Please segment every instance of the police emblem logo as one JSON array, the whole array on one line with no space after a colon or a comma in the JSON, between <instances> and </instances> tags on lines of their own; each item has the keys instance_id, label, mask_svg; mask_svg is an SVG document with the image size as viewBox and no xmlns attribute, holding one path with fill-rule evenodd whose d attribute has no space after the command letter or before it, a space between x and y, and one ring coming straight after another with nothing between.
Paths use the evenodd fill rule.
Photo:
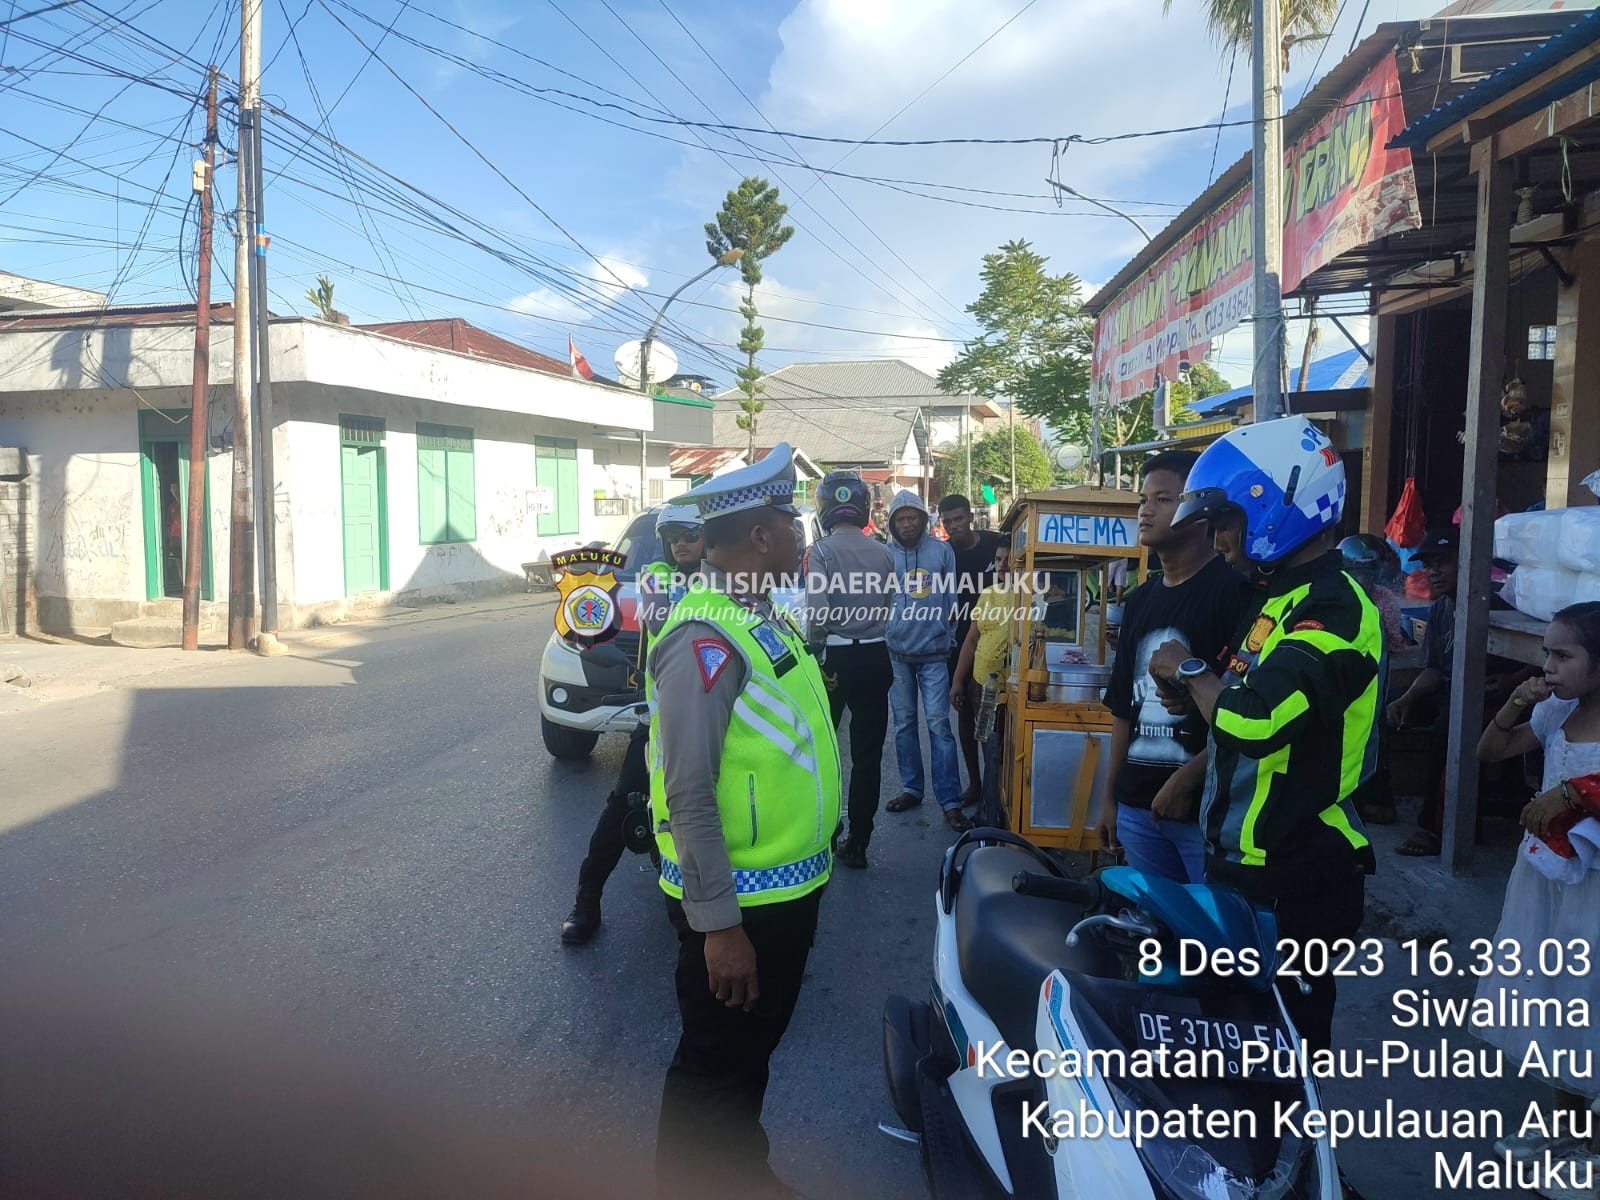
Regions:
<instances>
[{"instance_id":1,"label":"police emblem logo","mask_svg":"<svg viewBox=\"0 0 1600 1200\"><path fill-rule=\"evenodd\" d=\"M718 639L704 638L693 641L704 689L708 693L712 688L732 657L732 651L730 647Z\"/></svg>"},{"instance_id":2,"label":"police emblem logo","mask_svg":"<svg viewBox=\"0 0 1600 1200\"><path fill-rule=\"evenodd\" d=\"M562 573L556 583L559 599L555 617L556 632L565 640L584 649L616 637L621 625L621 613L618 598L620 583L616 573L625 564L625 556L614 551L585 548L551 555L551 564Z\"/></svg>"},{"instance_id":3,"label":"police emblem logo","mask_svg":"<svg viewBox=\"0 0 1600 1200\"><path fill-rule=\"evenodd\" d=\"M793 661L793 652L775 626L764 621L751 628L750 632L752 637L762 649L775 667L781 667Z\"/></svg>"},{"instance_id":4,"label":"police emblem logo","mask_svg":"<svg viewBox=\"0 0 1600 1200\"><path fill-rule=\"evenodd\" d=\"M1260 614L1257 618L1246 638L1245 649L1250 655L1259 655L1264 647L1268 639L1277 626L1276 621L1264 614Z\"/></svg>"}]
</instances>

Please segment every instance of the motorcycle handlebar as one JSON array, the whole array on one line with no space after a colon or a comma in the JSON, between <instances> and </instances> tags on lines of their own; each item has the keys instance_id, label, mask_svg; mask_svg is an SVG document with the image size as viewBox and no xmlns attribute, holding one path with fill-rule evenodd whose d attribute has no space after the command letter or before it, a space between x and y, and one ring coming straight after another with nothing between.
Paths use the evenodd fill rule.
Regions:
<instances>
[{"instance_id":1,"label":"motorcycle handlebar","mask_svg":"<svg viewBox=\"0 0 1600 1200\"><path fill-rule=\"evenodd\" d=\"M1024 870L1013 875L1012 888L1017 894L1075 903L1087 907L1097 904L1101 897L1101 885L1097 879L1069 879L1039 874Z\"/></svg>"}]
</instances>

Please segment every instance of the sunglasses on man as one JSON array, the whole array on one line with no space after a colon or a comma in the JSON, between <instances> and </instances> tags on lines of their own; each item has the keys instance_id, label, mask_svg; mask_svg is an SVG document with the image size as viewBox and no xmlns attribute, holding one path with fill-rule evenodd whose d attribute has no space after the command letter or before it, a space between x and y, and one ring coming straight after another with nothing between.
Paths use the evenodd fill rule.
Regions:
<instances>
[{"instance_id":1,"label":"sunglasses on man","mask_svg":"<svg viewBox=\"0 0 1600 1200\"><path fill-rule=\"evenodd\" d=\"M663 543L668 545L679 542L693 542L701 540L702 532L698 527L673 526L664 526L659 530Z\"/></svg>"}]
</instances>

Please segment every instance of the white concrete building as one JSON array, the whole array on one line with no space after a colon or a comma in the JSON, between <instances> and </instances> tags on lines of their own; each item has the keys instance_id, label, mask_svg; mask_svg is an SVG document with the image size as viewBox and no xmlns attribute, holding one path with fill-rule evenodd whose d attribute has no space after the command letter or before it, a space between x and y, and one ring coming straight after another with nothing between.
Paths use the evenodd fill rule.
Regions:
<instances>
[{"instance_id":1,"label":"white concrete building","mask_svg":"<svg viewBox=\"0 0 1600 1200\"><path fill-rule=\"evenodd\" d=\"M613 540L639 508L639 435L654 424L650 399L624 390L316 320L296 318L271 322L275 515L280 623L287 627L389 602L468 595L523 586L522 563L595 540ZM0 325L0 445L23 449L22 511L27 536L14 569L29 625L52 631L101 630L122 619L175 613L180 594L189 447L194 309L180 307L17 315ZM216 305L211 334L207 539L201 579L213 623L226 603L233 418L231 307ZM665 481L667 448L662 445L656 472Z\"/></svg>"}]
</instances>

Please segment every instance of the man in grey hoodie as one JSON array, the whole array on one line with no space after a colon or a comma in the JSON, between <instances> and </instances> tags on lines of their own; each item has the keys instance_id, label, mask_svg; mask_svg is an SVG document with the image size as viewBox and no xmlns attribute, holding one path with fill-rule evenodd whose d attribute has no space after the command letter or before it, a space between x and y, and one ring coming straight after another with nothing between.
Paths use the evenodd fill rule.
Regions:
<instances>
[{"instance_id":1,"label":"man in grey hoodie","mask_svg":"<svg viewBox=\"0 0 1600 1200\"><path fill-rule=\"evenodd\" d=\"M896 583L886 628L886 640L894 671L891 703L902 792L885 806L888 812L902 812L922 804L925 789L918 715L919 696L930 737L934 794L952 831L963 831L973 826L962 811L959 754L950 721L948 660L953 643L957 590L955 555L947 544L928 535L929 515L921 500L909 489L900 490L889 507L890 549L894 557Z\"/></svg>"}]
</instances>

